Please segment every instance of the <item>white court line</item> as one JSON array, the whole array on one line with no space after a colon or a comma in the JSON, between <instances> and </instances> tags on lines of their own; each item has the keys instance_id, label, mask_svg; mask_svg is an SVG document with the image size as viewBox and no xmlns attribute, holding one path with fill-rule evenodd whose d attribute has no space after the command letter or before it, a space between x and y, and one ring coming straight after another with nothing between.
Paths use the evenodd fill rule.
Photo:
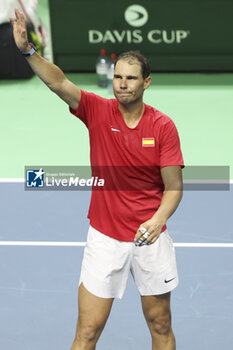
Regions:
<instances>
[{"instance_id":1,"label":"white court line","mask_svg":"<svg viewBox=\"0 0 233 350\"><path fill-rule=\"evenodd\" d=\"M86 244L86 242L66 242L40 241L0 241L0 246L55 246L53 247L59 246L64 247L71 246L75 247L76 246L85 246Z\"/></svg>"},{"instance_id":2,"label":"white court line","mask_svg":"<svg viewBox=\"0 0 233 350\"><path fill-rule=\"evenodd\" d=\"M174 243L174 246L177 247L187 247L204 248L233 248L233 243Z\"/></svg>"},{"instance_id":3,"label":"white court line","mask_svg":"<svg viewBox=\"0 0 233 350\"><path fill-rule=\"evenodd\" d=\"M23 178L0 178L0 183L24 183L25 181L25 179Z\"/></svg>"},{"instance_id":4,"label":"white court line","mask_svg":"<svg viewBox=\"0 0 233 350\"><path fill-rule=\"evenodd\" d=\"M42 246L59 247L57 246L64 247L81 247L86 245L86 242L69 242L37 241L0 241L0 246ZM174 243L175 248L176 247L182 247L186 248L190 247L199 248L233 248L233 243Z\"/></svg>"}]
</instances>

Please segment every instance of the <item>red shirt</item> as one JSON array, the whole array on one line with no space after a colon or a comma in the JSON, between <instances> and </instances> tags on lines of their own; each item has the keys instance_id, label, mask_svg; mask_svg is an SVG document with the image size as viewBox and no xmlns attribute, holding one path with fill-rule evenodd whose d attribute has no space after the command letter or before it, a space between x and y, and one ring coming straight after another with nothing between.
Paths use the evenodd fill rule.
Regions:
<instances>
[{"instance_id":1,"label":"red shirt","mask_svg":"<svg viewBox=\"0 0 233 350\"><path fill-rule=\"evenodd\" d=\"M160 172L160 168L167 166L183 166L183 161L178 133L173 121L166 115L145 103L145 111L137 126L132 129L127 126L118 108L118 101L114 99L106 99L92 93L83 91L77 112L70 108L70 112L83 121L89 130L90 142L90 156L93 175L98 172L98 177L112 179L104 190L93 190L88 216L93 227L104 234L121 241L133 241L137 230L141 224L151 218L159 207L163 193L164 188ZM166 229L165 225L162 230Z\"/></svg>"}]
</instances>

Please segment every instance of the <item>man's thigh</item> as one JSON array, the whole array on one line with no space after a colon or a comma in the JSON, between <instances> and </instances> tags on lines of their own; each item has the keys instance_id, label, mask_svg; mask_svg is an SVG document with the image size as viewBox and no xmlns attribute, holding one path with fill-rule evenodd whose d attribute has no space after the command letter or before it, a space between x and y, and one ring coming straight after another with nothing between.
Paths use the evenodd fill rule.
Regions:
<instances>
[{"instance_id":1,"label":"man's thigh","mask_svg":"<svg viewBox=\"0 0 233 350\"><path fill-rule=\"evenodd\" d=\"M82 283L79 288L78 303L79 310L78 325L81 327L89 327L102 330L108 318L112 305L114 298L102 298L98 297L91 293L86 289Z\"/></svg>"}]
</instances>

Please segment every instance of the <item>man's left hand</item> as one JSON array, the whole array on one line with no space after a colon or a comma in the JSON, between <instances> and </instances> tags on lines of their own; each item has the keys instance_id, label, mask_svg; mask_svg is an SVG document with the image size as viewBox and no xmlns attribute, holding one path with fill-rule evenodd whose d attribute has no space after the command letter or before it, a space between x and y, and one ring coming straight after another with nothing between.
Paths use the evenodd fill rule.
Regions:
<instances>
[{"instance_id":1,"label":"man's left hand","mask_svg":"<svg viewBox=\"0 0 233 350\"><path fill-rule=\"evenodd\" d=\"M165 223L158 222L158 221L154 219L151 219L147 221L141 224L141 225L137 231L136 235L134 240L135 242L141 237L144 242L144 244L142 243L141 245L149 244L153 244L159 238L162 228L163 227ZM145 240L144 241L143 234L140 230L140 228L145 228L149 234L149 237Z\"/></svg>"}]
</instances>

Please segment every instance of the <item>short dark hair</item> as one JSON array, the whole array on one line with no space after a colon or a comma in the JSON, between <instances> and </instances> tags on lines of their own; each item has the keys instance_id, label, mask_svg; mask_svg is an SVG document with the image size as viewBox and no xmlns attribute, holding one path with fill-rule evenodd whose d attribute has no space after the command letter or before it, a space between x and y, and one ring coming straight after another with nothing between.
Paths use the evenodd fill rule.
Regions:
<instances>
[{"instance_id":1,"label":"short dark hair","mask_svg":"<svg viewBox=\"0 0 233 350\"><path fill-rule=\"evenodd\" d=\"M115 68L117 63L120 60L124 60L128 61L129 64L134 64L136 59L137 62L138 61L141 67L141 68L143 79L145 79L149 76L151 71L150 66L150 65L147 58L138 51L127 51L129 52L124 52L118 56L115 62Z\"/></svg>"}]
</instances>

